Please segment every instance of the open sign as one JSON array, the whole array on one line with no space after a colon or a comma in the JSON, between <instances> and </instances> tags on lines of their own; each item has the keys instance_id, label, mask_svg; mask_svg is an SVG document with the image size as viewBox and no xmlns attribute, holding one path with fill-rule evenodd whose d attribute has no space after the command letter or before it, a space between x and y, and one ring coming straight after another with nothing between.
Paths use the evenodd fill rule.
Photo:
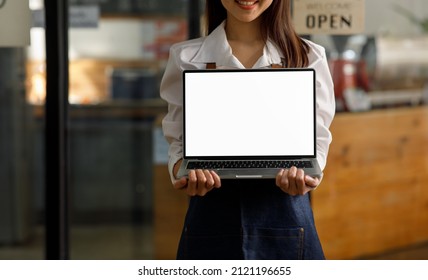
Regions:
<instances>
[{"instance_id":1,"label":"open sign","mask_svg":"<svg viewBox=\"0 0 428 280\"><path fill-rule=\"evenodd\" d=\"M364 32L365 16L365 0L317 0L294 0L293 18L296 30L299 34L331 34L344 35Z\"/></svg>"}]
</instances>

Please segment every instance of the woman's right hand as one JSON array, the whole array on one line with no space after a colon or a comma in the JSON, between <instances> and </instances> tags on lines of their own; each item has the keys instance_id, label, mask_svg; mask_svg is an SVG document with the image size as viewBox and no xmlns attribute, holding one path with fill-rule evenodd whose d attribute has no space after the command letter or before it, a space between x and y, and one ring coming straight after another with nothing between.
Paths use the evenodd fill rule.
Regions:
<instances>
[{"instance_id":1,"label":"woman's right hand","mask_svg":"<svg viewBox=\"0 0 428 280\"><path fill-rule=\"evenodd\" d=\"M189 171L187 178L183 177L175 181L173 185L175 189L183 190L190 196L203 196L213 189L221 187L221 180L217 173L211 170L204 170L198 169ZM174 176L176 176L182 161L181 160L175 164L174 169Z\"/></svg>"}]
</instances>

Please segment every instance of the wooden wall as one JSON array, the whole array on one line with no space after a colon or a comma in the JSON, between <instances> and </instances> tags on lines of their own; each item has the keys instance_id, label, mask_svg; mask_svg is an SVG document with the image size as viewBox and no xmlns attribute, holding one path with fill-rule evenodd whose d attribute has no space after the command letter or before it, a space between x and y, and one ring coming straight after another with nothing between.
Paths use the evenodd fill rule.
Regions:
<instances>
[{"instance_id":1,"label":"wooden wall","mask_svg":"<svg viewBox=\"0 0 428 280\"><path fill-rule=\"evenodd\" d=\"M322 185L313 194L313 206L318 229L326 255L329 259L348 259L357 258L428 241L428 107L392 109L352 114L338 114L331 127L333 139Z\"/></svg>"},{"instance_id":2,"label":"wooden wall","mask_svg":"<svg viewBox=\"0 0 428 280\"><path fill-rule=\"evenodd\" d=\"M186 194L177 190L173 189L168 170L166 165L159 165L154 167L154 178L153 176L154 189L154 259L175 259L179 240L187 208L188 198Z\"/></svg>"}]
</instances>

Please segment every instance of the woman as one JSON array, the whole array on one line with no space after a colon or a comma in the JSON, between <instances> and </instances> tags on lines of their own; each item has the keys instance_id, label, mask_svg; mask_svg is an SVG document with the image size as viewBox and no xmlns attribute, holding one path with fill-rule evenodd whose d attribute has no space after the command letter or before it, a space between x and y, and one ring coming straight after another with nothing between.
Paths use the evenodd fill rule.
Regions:
<instances>
[{"instance_id":1,"label":"woman","mask_svg":"<svg viewBox=\"0 0 428 280\"><path fill-rule=\"evenodd\" d=\"M182 156L182 87L181 72L186 69L221 68L267 68L280 66L285 67L310 67L315 69L317 74L317 156L321 169L325 168L328 149L332 138L329 129L335 110L333 85L323 48L307 40L303 40L296 35L291 21L289 0L206 0L206 11L208 36L176 44L170 49L170 56L161 85L161 97L169 103L168 113L163 121L164 134L170 144L169 153L169 168L174 188L183 191L191 196L177 255L177 259L323 259L324 255L315 227L311 207L307 193L319 185L320 180L305 175L303 170L293 167L288 170L279 170L275 181L263 180L221 180L213 170L195 170L188 173L188 178L176 178ZM288 129L285 121L284 127L278 129Z\"/></svg>"}]
</instances>

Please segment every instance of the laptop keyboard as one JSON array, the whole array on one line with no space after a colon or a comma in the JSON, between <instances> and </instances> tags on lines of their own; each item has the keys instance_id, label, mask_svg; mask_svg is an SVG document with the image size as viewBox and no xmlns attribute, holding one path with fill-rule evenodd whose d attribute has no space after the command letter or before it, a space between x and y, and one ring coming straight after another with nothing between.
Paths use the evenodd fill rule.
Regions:
<instances>
[{"instance_id":1,"label":"laptop keyboard","mask_svg":"<svg viewBox=\"0 0 428 280\"><path fill-rule=\"evenodd\" d=\"M285 168L287 169L293 166L304 169L305 168L313 168L311 161L278 160L260 161L246 161L240 160L238 161L190 161L187 166L187 169L226 169L265 168L276 168L280 169Z\"/></svg>"}]
</instances>

